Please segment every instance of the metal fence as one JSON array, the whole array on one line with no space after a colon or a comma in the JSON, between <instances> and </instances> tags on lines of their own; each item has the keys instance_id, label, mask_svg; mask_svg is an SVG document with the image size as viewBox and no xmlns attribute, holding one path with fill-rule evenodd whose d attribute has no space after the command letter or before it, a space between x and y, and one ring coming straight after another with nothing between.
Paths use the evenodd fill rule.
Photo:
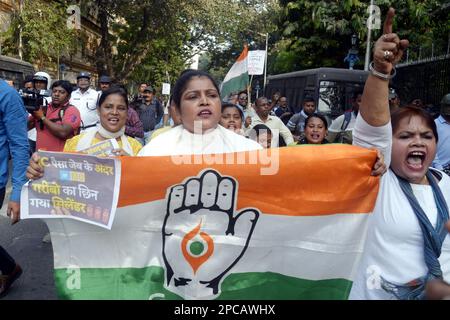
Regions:
<instances>
[{"instance_id":1,"label":"metal fence","mask_svg":"<svg viewBox=\"0 0 450 320\"><path fill-rule=\"evenodd\" d=\"M407 63L401 64L397 66L397 76L393 79L392 84L399 96L403 104L409 103L414 99L420 99L431 108L438 107L442 98L445 94L450 93L450 55L443 55L443 56Z\"/></svg>"}]
</instances>

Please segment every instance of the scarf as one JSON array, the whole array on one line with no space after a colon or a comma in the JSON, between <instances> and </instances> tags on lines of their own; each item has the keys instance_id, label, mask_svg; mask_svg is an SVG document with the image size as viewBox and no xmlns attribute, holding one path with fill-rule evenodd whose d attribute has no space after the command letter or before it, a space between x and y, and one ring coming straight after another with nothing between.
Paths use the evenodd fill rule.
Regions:
<instances>
[{"instance_id":1,"label":"scarf","mask_svg":"<svg viewBox=\"0 0 450 320\"><path fill-rule=\"evenodd\" d=\"M97 132L106 139L116 139L120 137L122 144L122 149L130 155L133 156L134 154L131 146L125 134L125 126L117 132L111 132L107 130L99 123L97 130L93 130L87 131L82 135L77 145L77 152L81 151L90 147L95 136Z\"/></svg>"},{"instance_id":2,"label":"scarf","mask_svg":"<svg viewBox=\"0 0 450 320\"><path fill-rule=\"evenodd\" d=\"M425 287L428 281L435 279L442 279L442 270L438 259L441 253L442 244L447 235L447 231L444 226L445 222L449 219L449 211L443 195L436 180L430 170L427 170L426 176L432 189L438 212L436 228L433 227L414 194L413 193L410 183L401 177L397 176L401 188L409 202L418 220L422 233L424 241L424 257L426 265L428 269L428 273L403 285L396 285L387 281L382 278L381 285L384 290L395 295L399 300L417 300L426 299L425 292Z\"/></svg>"}]
</instances>

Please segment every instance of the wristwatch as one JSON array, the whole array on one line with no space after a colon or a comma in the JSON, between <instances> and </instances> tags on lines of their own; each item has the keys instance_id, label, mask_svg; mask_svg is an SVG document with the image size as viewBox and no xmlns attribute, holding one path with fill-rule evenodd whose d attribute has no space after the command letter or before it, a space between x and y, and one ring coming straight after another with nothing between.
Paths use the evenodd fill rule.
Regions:
<instances>
[{"instance_id":1,"label":"wristwatch","mask_svg":"<svg viewBox=\"0 0 450 320\"><path fill-rule=\"evenodd\" d=\"M44 121L46 118L46 116L43 116L39 119L42 121Z\"/></svg>"}]
</instances>

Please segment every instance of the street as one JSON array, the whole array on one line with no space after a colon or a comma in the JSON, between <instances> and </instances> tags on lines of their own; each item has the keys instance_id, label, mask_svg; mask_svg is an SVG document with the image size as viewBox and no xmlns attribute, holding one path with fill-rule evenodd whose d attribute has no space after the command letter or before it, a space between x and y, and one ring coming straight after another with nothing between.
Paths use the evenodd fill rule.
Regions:
<instances>
[{"instance_id":1,"label":"street","mask_svg":"<svg viewBox=\"0 0 450 320\"><path fill-rule=\"evenodd\" d=\"M46 224L39 219L23 220L11 227L10 219L6 216L7 200L9 197L10 187L8 184L5 200L0 211L0 243L23 269L23 273L19 279L15 281L7 295L1 300L37 300L35 299L50 300L57 299L53 277L53 253L51 243L43 243L42 239L48 231Z\"/></svg>"}]
</instances>

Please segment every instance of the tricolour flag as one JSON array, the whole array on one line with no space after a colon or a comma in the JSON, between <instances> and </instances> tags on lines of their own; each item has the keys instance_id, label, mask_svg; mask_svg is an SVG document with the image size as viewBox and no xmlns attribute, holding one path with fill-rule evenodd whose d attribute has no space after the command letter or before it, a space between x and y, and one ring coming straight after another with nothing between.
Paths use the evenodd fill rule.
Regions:
<instances>
[{"instance_id":1,"label":"tricolour flag","mask_svg":"<svg viewBox=\"0 0 450 320\"><path fill-rule=\"evenodd\" d=\"M266 150L235 154L226 158L191 157L192 164L180 164L171 157L123 157L119 202L111 231L70 219L47 219L54 251L55 281L59 297L65 299L347 299L363 247L368 217L374 206L378 190L379 178L369 175L376 156L374 151L346 145L328 145L324 146L306 146L275 149L269 155ZM278 170L275 175L260 175L262 167L272 166Z\"/></svg>"},{"instance_id":2,"label":"tricolour flag","mask_svg":"<svg viewBox=\"0 0 450 320\"><path fill-rule=\"evenodd\" d=\"M246 90L249 83L248 66L247 64L248 48L246 44L242 52L225 77L222 83L221 90L221 94L222 98L227 97L231 93L242 91L242 90Z\"/></svg>"}]
</instances>

